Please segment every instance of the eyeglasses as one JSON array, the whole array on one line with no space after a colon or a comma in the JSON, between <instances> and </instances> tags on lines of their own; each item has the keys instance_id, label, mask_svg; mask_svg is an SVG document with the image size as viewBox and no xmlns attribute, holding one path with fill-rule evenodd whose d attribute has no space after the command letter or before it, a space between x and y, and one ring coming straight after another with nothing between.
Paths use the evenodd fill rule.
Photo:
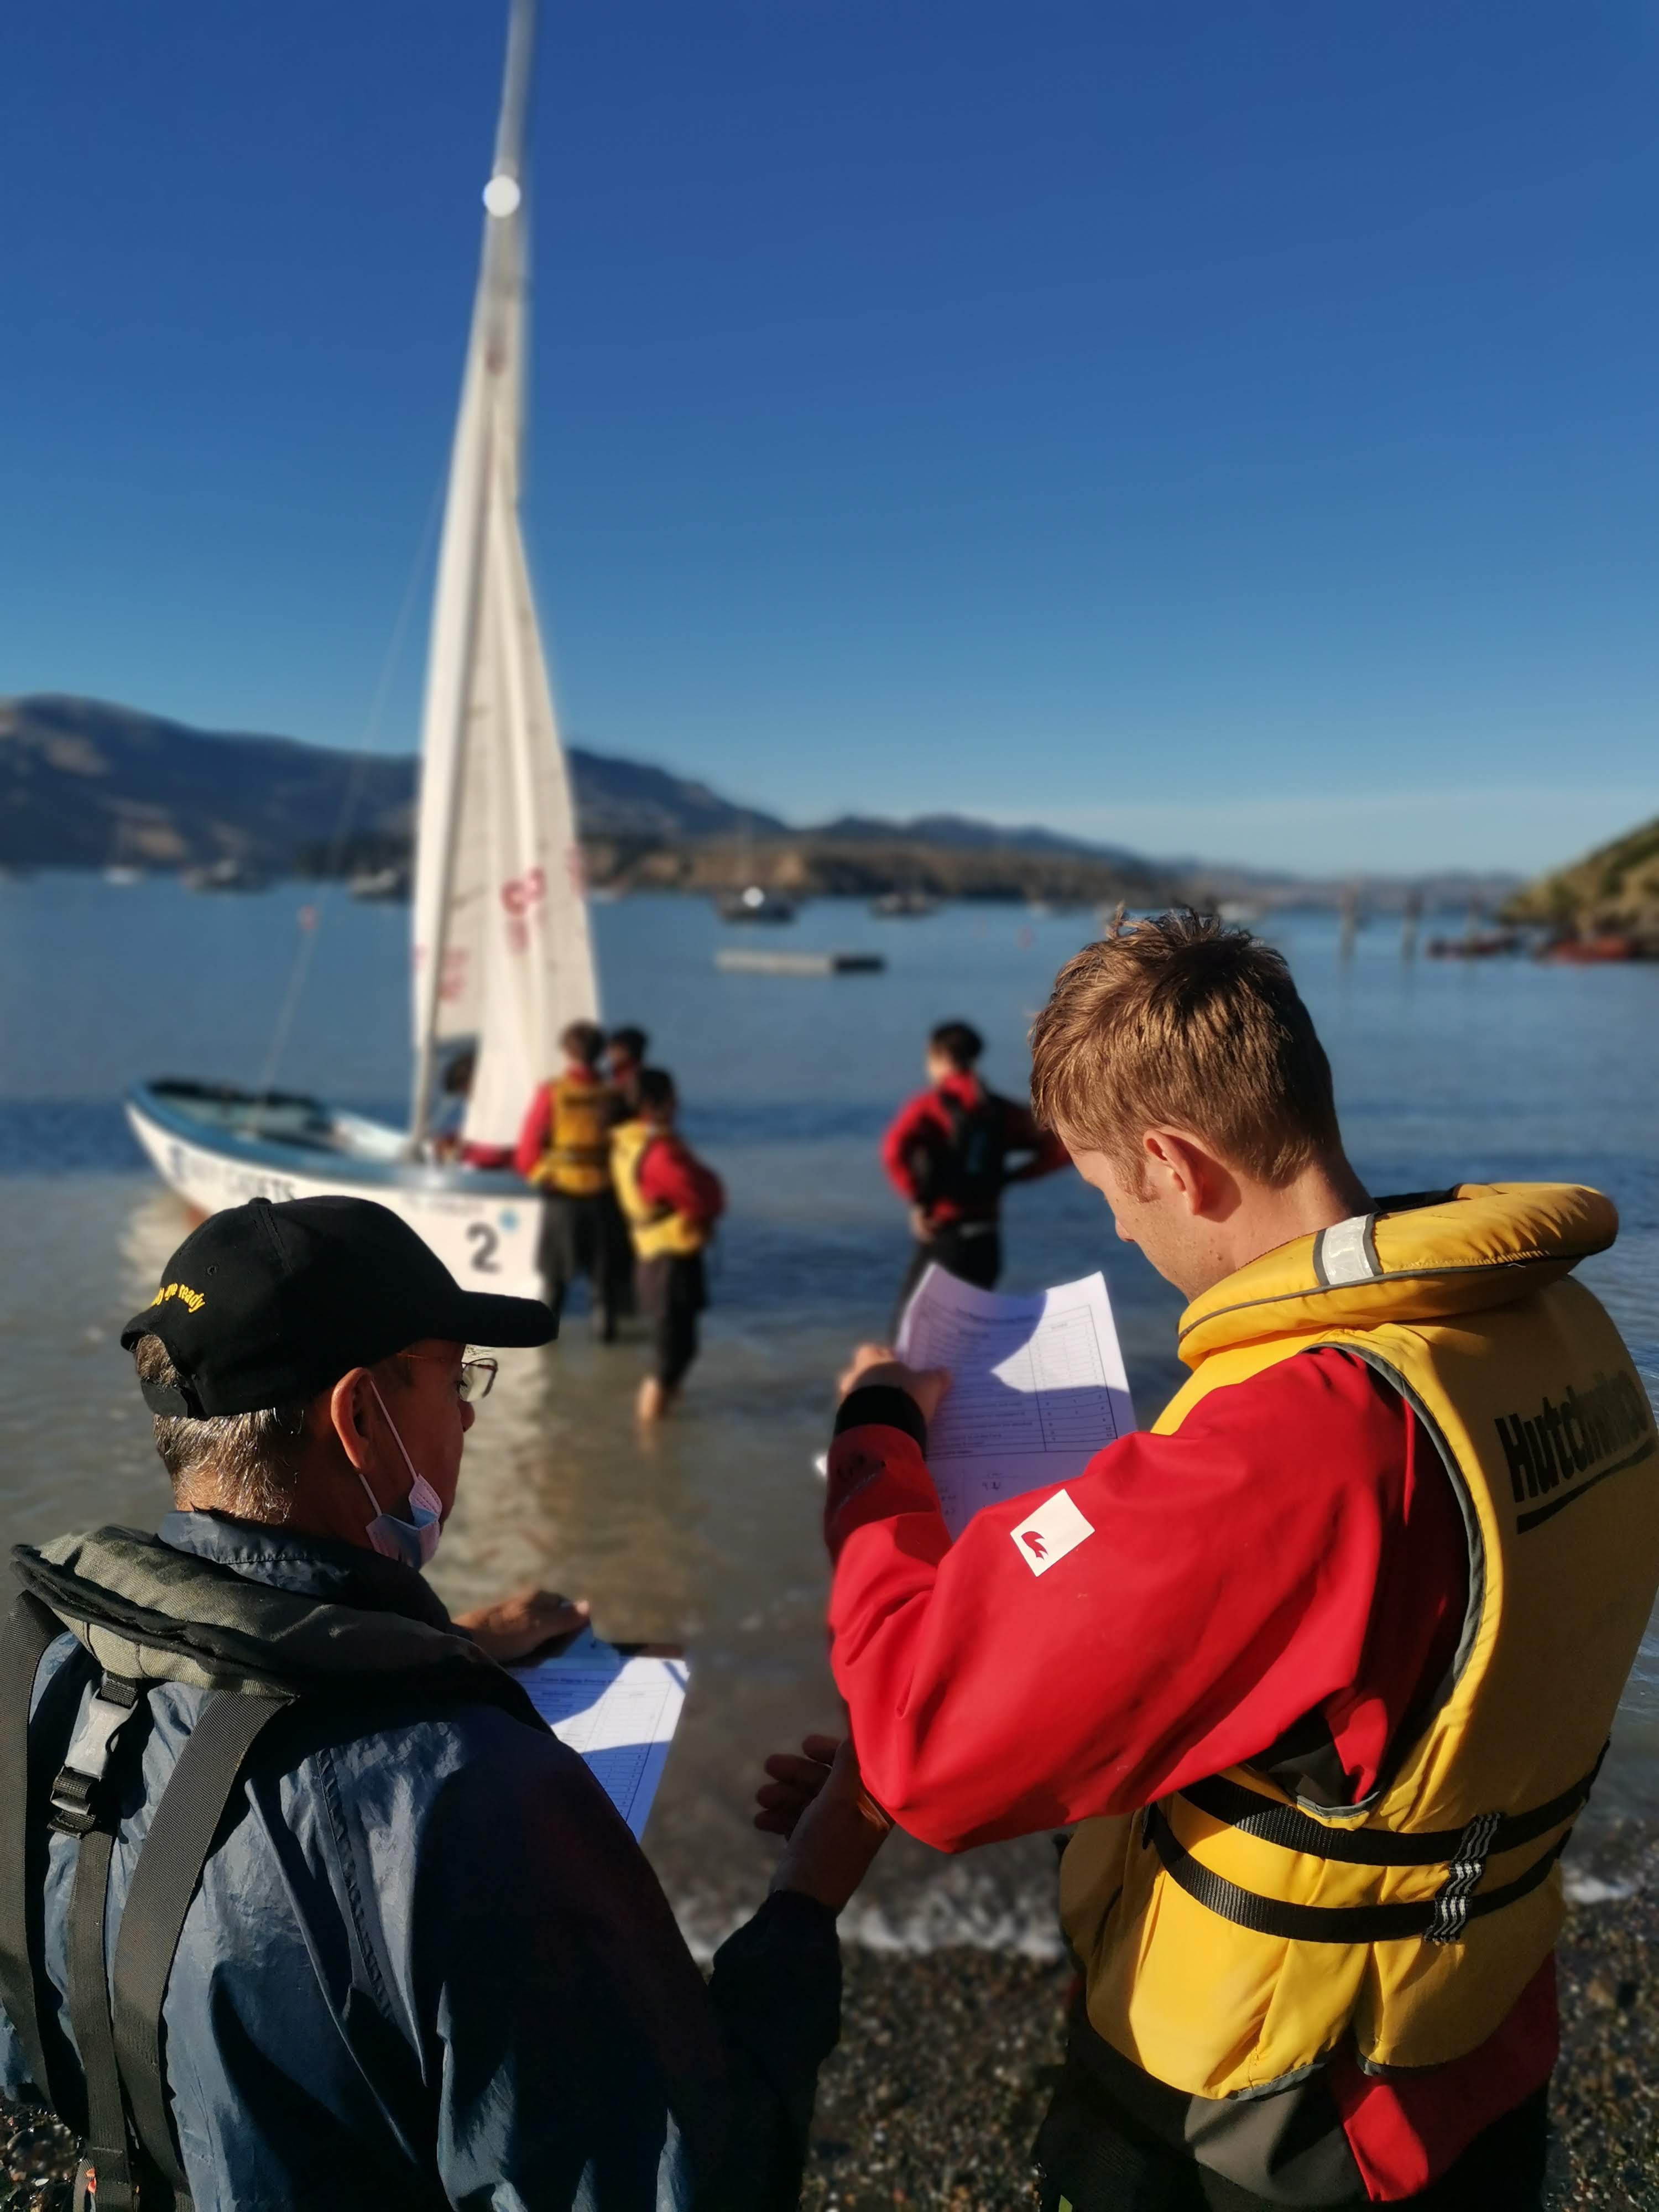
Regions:
<instances>
[{"instance_id":1,"label":"eyeglasses","mask_svg":"<svg viewBox=\"0 0 1659 2212\"><path fill-rule=\"evenodd\" d=\"M482 1401L489 1396L499 1370L499 1362L494 1356L479 1356L463 1360L455 1382L458 1398L464 1403ZM401 1355L410 1358L447 1363L448 1356L407 1352Z\"/></svg>"}]
</instances>

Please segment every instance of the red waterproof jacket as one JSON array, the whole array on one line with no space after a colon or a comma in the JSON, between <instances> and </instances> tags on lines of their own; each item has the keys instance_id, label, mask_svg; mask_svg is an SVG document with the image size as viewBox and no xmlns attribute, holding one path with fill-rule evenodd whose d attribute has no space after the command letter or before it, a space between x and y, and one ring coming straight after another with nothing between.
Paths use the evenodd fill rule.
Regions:
<instances>
[{"instance_id":1,"label":"red waterproof jacket","mask_svg":"<svg viewBox=\"0 0 1659 2212\"><path fill-rule=\"evenodd\" d=\"M890 1389L855 1391L842 1406L830 1456L825 1528L835 1569L830 1611L832 1661L870 1790L911 1833L947 1851L1137 1808L1184 1784L1267 1753L1290 1731L1323 1730L1357 1796L1370 1786L1392 1734L1448 1667L1466 1609L1468 1559L1461 1515L1438 1458L1406 1403L1360 1361L1326 1349L1291 1358L1200 1401L1175 1435L1133 1434L1107 1447L1066 1488L1095 1533L1051 1571L1036 1576L1011 1533L1037 1502L1030 1496L980 1511L952 1546L927 1469L924 1428L913 1401ZM1557 2054L1553 1972L1547 1964L1496 2037L1469 2057L1402 2081L1375 2080L1339 2058L1328 2071L1351 2147L1374 2197L1386 2202L1427 2185L1480 2130L1547 2081Z\"/></svg>"},{"instance_id":2,"label":"red waterproof jacket","mask_svg":"<svg viewBox=\"0 0 1659 2212\"><path fill-rule=\"evenodd\" d=\"M891 1182L908 1203L924 1205L931 1227L967 1218L995 1218L1000 1208L994 1194L974 1202L932 1188L928 1166L953 1146L957 1128L951 1106L970 1113L985 1109L994 1121L994 1140L1002 1155L1024 1152L1033 1157L1001 1177L1004 1182L1032 1180L1070 1164L1060 1140L1039 1127L1029 1109L988 1091L973 1073L948 1075L940 1085L910 1099L894 1118L883 1139L882 1160Z\"/></svg>"},{"instance_id":3,"label":"red waterproof jacket","mask_svg":"<svg viewBox=\"0 0 1659 2212\"><path fill-rule=\"evenodd\" d=\"M650 1204L670 1207L676 1214L699 1225L714 1224L724 1210L725 1198L721 1182L674 1132L664 1131L653 1138L639 1158L638 1184L641 1197Z\"/></svg>"}]
</instances>

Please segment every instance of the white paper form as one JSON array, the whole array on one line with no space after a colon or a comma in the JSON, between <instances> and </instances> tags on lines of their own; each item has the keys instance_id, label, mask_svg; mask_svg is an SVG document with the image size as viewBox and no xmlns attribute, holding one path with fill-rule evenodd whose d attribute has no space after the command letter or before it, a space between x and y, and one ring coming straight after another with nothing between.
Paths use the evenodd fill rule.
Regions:
<instances>
[{"instance_id":1,"label":"white paper form","mask_svg":"<svg viewBox=\"0 0 1659 2212\"><path fill-rule=\"evenodd\" d=\"M581 1757L638 1839L641 1837L683 1707L690 1672L685 1659L626 1652L584 1632L562 1654L514 1670L537 1710L560 1739Z\"/></svg>"},{"instance_id":2,"label":"white paper form","mask_svg":"<svg viewBox=\"0 0 1659 2212\"><path fill-rule=\"evenodd\" d=\"M1040 1487L1058 1486L1079 1473L1096 1451L1136 1426L1121 1352L1102 1273L1026 1296L1000 1296L968 1285L934 1265L923 1275L904 1312L896 1349L908 1365L950 1368L953 1382L929 1429L928 1465L953 1541L979 1508Z\"/></svg>"}]
</instances>

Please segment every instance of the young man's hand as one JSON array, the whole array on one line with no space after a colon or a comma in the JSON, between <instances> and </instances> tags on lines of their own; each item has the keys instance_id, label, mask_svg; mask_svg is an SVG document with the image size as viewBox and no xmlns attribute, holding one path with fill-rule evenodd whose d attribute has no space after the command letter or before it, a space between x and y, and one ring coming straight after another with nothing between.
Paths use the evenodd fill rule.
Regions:
<instances>
[{"instance_id":1,"label":"young man's hand","mask_svg":"<svg viewBox=\"0 0 1659 2212\"><path fill-rule=\"evenodd\" d=\"M850 1364L838 1379L838 1393L843 1399L857 1388L885 1387L901 1389L914 1399L927 1422L932 1422L951 1382L949 1369L915 1370L902 1364L890 1347L866 1344L857 1347Z\"/></svg>"},{"instance_id":2,"label":"young man's hand","mask_svg":"<svg viewBox=\"0 0 1659 2212\"><path fill-rule=\"evenodd\" d=\"M754 1825L784 1835L788 1839L770 1887L810 1895L835 1912L840 1912L862 1881L893 1823L864 1790L852 1741L813 1735L803 1740L803 1757L779 1753L765 1762L775 1779L757 1792L761 1808Z\"/></svg>"},{"instance_id":3,"label":"young man's hand","mask_svg":"<svg viewBox=\"0 0 1659 2212\"><path fill-rule=\"evenodd\" d=\"M531 1588L454 1618L455 1626L466 1630L486 1655L500 1664L510 1664L549 1644L569 1643L588 1623L590 1608L587 1600L571 1601L560 1595Z\"/></svg>"}]
</instances>

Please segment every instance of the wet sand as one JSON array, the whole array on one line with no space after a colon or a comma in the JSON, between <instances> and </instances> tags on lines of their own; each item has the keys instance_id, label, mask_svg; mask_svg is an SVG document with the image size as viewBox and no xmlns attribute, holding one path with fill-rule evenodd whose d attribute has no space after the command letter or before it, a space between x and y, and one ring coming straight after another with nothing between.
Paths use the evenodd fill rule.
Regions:
<instances>
[{"instance_id":1,"label":"wet sand","mask_svg":"<svg viewBox=\"0 0 1659 2212\"><path fill-rule=\"evenodd\" d=\"M1060 2057L1067 1968L1007 1953L957 1948L909 1955L847 1946L843 2041L823 2075L802 2206L809 2212L886 2212L896 2205L941 2212L998 2212L1036 2205L1027 2156ZM1659 2212L1659 1826L1623 1825L1574 1858L1573 1889L1594 1900L1572 1905L1559 1952L1564 2047L1552 2102L1555 2129L1549 2211ZM71 2148L62 2130L0 2106L0 2212L69 2212Z\"/></svg>"}]
</instances>

